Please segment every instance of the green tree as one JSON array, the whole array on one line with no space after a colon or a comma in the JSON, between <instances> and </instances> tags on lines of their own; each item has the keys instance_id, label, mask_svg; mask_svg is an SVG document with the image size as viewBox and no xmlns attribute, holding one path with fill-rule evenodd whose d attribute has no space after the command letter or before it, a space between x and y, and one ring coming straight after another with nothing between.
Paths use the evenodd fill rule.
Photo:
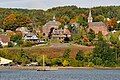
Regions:
<instances>
[{"instance_id":1,"label":"green tree","mask_svg":"<svg viewBox=\"0 0 120 80\"><path fill-rule=\"evenodd\" d=\"M96 37L95 33L91 28L88 33L89 42L90 41L91 41Z\"/></svg>"},{"instance_id":2,"label":"green tree","mask_svg":"<svg viewBox=\"0 0 120 80\"><path fill-rule=\"evenodd\" d=\"M70 49L66 49L63 55L63 59L64 58L68 59L70 56L71 49L70 51Z\"/></svg>"},{"instance_id":3,"label":"green tree","mask_svg":"<svg viewBox=\"0 0 120 80\"><path fill-rule=\"evenodd\" d=\"M81 26L86 27L87 25L87 21L83 19L85 18L81 16L79 16L77 20L77 24L78 22Z\"/></svg>"},{"instance_id":4,"label":"green tree","mask_svg":"<svg viewBox=\"0 0 120 80\"><path fill-rule=\"evenodd\" d=\"M20 35L16 35L18 34L12 36L11 35L10 40L17 43L22 39L22 36Z\"/></svg>"},{"instance_id":5,"label":"green tree","mask_svg":"<svg viewBox=\"0 0 120 80\"><path fill-rule=\"evenodd\" d=\"M79 50L77 54L76 53L76 58L75 59L79 61L82 61L84 59L84 55L82 51Z\"/></svg>"},{"instance_id":6,"label":"green tree","mask_svg":"<svg viewBox=\"0 0 120 80\"><path fill-rule=\"evenodd\" d=\"M105 18L103 15L99 15L95 17L95 21L98 22L104 22Z\"/></svg>"},{"instance_id":7,"label":"green tree","mask_svg":"<svg viewBox=\"0 0 120 80\"><path fill-rule=\"evenodd\" d=\"M107 66L111 66L108 64L112 64L116 61L115 58L115 52L113 50L105 40L101 40L101 39L98 41L97 42L94 49L93 50L93 56L92 60L95 65L100 65ZM109 62L111 63L106 63L106 61Z\"/></svg>"},{"instance_id":8,"label":"green tree","mask_svg":"<svg viewBox=\"0 0 120 80\"><path fill-rule=\"evenodd\" d=\"M110 35L110 42L115 45L116 43L117 45L120 41L119 39L120 31L117 32Z\"/></svg>"},{"instance_id":9,"label":"green tree","mask_svg":"<svg viewBox=\"0 0 120 80\"><path fill-rule=\"evenodd\" d=\"M13 47L14 45L12 42L8 42L8 47Z\"/></svg>"}]
</instances>

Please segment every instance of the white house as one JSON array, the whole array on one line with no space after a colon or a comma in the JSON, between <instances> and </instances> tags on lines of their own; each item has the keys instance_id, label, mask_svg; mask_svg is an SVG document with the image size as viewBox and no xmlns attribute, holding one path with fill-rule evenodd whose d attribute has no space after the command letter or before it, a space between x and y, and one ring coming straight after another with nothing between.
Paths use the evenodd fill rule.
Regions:
<instances>
[{"instance_id":1,"label":"white house","mask_svg":"<svg viewBox=\"0 0 120 80\"><path fill-rule=\"evenodd\" d=\"M7 59L0 57L0 65L5 65L10 63L14 61Z\"/></svg>"},{"instance_id":2,"label":"white house","mask_svg":"<svg viewBox=\"0 0 120 80\"><path fill-rule=\"evenodd\" d=\"M120 23L120 21L117 21L117 23Z\"/></svg>"},{"instance_id":3,"label":"white house","mask_svg":"<svg viewBox=\"0 0 120 80\"><path fill-rule=\"evenodd\" d=\"M28 31L27 27L20 27L15 30L18 31L22 32L23 35L27 34L28 32L29 34L29 29Z\"/></svg>"},{"instance_id":4,"label":"white house","mask_svg":"<svg viewBox=\"0 0 120 80\"><path fill-rule=\"evenodd\" d=\"M36 34L32 33L28 32L30 33L25 34L24 36L24 40L31 41L35 41L39 40L39 39Z\"/></svg>"}]
</instances>

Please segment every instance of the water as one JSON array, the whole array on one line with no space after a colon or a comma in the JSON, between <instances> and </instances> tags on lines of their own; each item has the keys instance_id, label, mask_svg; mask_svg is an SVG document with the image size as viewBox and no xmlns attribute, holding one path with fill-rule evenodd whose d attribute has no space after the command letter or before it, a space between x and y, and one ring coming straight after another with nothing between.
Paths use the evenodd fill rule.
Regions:
<instances>
[{"instance_id":1,"label":"water","mask_svg":"<svg viewBox=\"0 0 120 80\"><path fill-rule=\"evenodd\" d=\"M43 71L27 70L0 70L0 80L120 80L120 70L85 70L81 69L83 70L79 69L69 69L71 70L66 70L50 71Z\"/></svg>"}]
</instances>

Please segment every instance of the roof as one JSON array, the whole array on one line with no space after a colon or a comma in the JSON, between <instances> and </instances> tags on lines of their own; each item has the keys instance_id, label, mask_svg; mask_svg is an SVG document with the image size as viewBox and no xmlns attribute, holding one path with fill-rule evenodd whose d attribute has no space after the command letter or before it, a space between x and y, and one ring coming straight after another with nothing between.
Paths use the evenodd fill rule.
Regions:
<instances>
[{"instance_id":1,"label":"roof","mask_svg":"<svg viewBox=\"0 0 120 80\"><path fill-rule=\"evenodd\" d=\"M32 33L26 33L25 36L34 36L36 34Z\"/></svg>"},{"instance_id":2,"label":"roof","mask_svg":"<svg viewBox=\"0 0 120 80\"><path fill-rule=\"evenodd\" d=\"M10 42L10 37L9 37L5 35L2 35L1 33L0 37L0 41L2 41L4 43Z\"/></svg>"},{"instance_id":3,"label":"roof","mask_svg":"<svg viewBox=\"0 0 120 80\"><path fill-rule=\"evenodd\" d=\"M64 29L64 34L70 35L72 33L68 30L70 29Z\"/></svg>"},{"instance_id":4,"label":"roof","mask_svg":"<svg viewBox=\"0 0 120 80\"><path fill-rule=\"evenodd\" d=\"M32 33L28 33L26 34L25 34L24 38L28 40L33 40L34 39L35 40L40 39L35 35L37 34Z\"/></svg>"},{"instance_id":5,"label":"roof","mask_svg":"<svg viewBox=\"0 0 120 80\"><path fill-rule=\"evenodd\" d=\"M30 31L26 28L28 27L19 27L15 30L18 31L24 32L28 32Z\"/></svg>"},{"instance_id":6,"label":"roof","mask_svg":"<svg viewBox=\"0 0 120 80\"><path fill-rule=\"evenodd\" d=\"M104 26L106 25L102 22L91 22L90 21L89 26L96 26L97 27Z\"/></svg>"},{"instance_id":7,"label":"roof","mask_svg":"<svg viewBox=\"0 0 120 80\"><path fill-rule=\"evenodd\" d=\"M12 60L7 59L0 57L0 65L8 64L12 62Z\"/></svg>"},{"instance_id":8,"label":"roof","mask_svg":"<svg viewBox=\"0 0 120 80\"><path fill-rule=\"evenodd\" d=\"M61 23L57 21L50 21L44 25L44 27L53 26L57 26L61 25Z\"/></svg>"},{"instance_id":9,"label":"roof","mask_svg":"<svg viewBox=\"0 0 120 80\"><path fill-rule=\"evenodd\" d=\"M99 31L101 31L103 35L108 35L109 34L106 26L103 22L90 22L89 25L89 29L93 29L91 30L95 31L96 35Z\"/></svg>"}]
</instances>

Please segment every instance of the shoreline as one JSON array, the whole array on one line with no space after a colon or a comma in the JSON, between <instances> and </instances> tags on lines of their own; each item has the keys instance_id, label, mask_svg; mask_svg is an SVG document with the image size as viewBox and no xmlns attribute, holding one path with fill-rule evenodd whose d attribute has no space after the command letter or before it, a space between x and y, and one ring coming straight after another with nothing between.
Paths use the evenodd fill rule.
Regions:
<instances>
[{"instance_id":1,"label":"shoreline","mask_svg":"<svg viewBox=\"0 0 120 80\"><path fill-rule=\"evenodd\" d=\"M94 69L101 70L120 70L120 67L52 67L46 66L45 68L47 69L51 69L55 70L53 69L63 70L76 69L80 69L83 70L81 69L86 70L96 70ZM15 70L42 70L43 68L42 66L0 66L0 70L8 70L6 69Z\"/></svg>"}]
</instances>

